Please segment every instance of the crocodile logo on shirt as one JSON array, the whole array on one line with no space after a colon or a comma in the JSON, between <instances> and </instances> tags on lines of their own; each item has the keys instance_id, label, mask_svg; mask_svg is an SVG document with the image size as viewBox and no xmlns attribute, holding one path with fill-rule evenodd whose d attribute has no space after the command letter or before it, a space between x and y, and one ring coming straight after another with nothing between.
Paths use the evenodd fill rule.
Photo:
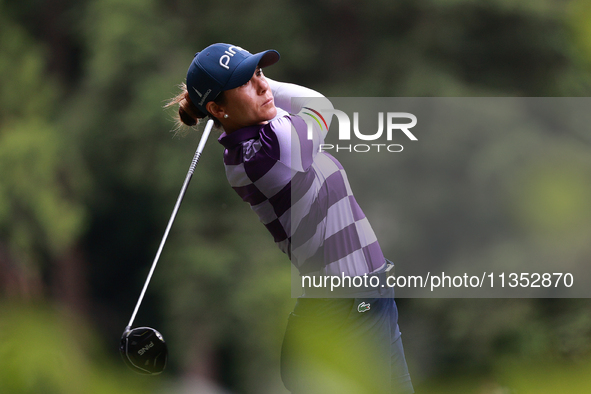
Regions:
<instances>
[{"instance_id":1,"label":"crocodile logo on shirt","mask_svg":"<svg viewBox=\"0 0 591 394\"><path fill-rule=\"evenodd\" d=\"M370 310L370 304L368 303L363 302L358 305L358 312L362 313L367 311Z\"/></svg>"}]
</instances>

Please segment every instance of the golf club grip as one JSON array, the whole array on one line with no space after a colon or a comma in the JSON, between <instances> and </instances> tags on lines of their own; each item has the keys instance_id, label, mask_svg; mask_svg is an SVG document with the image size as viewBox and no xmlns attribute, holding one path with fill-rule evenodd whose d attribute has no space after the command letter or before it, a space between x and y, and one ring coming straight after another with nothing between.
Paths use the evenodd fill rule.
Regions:
<instances>
[{"instance_id":1,"label":"golf club grip","mask_svg":"<svg viewBox=\"0 0 591 394\"><path fill-rule=\"evenodd\" d=\"M171 216L169 220L165 231L154 260L143 288L130 320L127 326L130 327L132 326L146 291L158 261L169 232L175 219L177 213L196 166L198 162L214 123L211 118L207 123L203 132L199 144L192 161L188 172L175 205Z\"/></svg>"},{"instance_id":2,"label":"golf club grip","mask_svg":"<svg viewBox=\"0 0 591 394\"><path fill-rule=\"evenodd\" d=\"M202 135L201 139L189 169L189 174L192 175L201 155L211 130L214 123L211 118L207 123Z\"/></svg>"}]
</instances>

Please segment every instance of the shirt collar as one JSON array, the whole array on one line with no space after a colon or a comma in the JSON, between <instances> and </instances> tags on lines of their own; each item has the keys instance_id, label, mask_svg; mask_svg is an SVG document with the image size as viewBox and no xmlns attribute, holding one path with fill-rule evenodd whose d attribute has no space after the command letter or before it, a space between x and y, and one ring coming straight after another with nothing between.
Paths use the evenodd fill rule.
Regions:
<instances>
[{"instance_id":1,"label":"shirt collar","mask_svg":"<svg viewBox=\"0 0 591 394\"><path fill-rule=\"evenodd\" d=\"M265 126L265 124L258 125L248 126L235 131L229 134L225 132L218 138L218 142L220 142L226 149L230 149L235 147L244 141L255 138L259 136L260 132Z\"/></svg>"}]
</instances>

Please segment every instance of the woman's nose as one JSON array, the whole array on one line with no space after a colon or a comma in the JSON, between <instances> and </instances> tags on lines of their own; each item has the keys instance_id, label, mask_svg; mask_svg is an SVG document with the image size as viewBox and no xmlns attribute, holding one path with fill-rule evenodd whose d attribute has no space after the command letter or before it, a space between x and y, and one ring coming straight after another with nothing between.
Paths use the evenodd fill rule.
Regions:
<instances>
[{"instance_id":1,"label":"woman's nose","mask_svg":"<svg viewBox=\"0 0 591 394\"><path fill-rule=\"evenodd\" d=\"M269 86L267 80L262 76L259 78L257 78L258 90L262 93L266 92L267 89L268 91Z\"/></svg>"}]
</instances>

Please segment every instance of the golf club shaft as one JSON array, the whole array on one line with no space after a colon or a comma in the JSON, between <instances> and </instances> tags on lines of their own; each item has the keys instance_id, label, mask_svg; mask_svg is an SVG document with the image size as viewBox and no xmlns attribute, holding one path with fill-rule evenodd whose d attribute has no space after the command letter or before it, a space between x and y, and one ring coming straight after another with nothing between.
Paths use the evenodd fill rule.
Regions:
<instances>
[{"instance_id":1,"label":"golf club shaft","mask_svg":"<svg viewBox=\"0 0 591 394\"><path fill-rule=\"evenodd\" d=\"M183 185L175 205L162 239L153 262L147 278L126 330L130 329L136 316L152 276L167 238L169 232L175 219L177 213L196 166L198 162L213 125L213 120L210 119L207 123L204 130Z\"/></svg>"}]
</instances>

